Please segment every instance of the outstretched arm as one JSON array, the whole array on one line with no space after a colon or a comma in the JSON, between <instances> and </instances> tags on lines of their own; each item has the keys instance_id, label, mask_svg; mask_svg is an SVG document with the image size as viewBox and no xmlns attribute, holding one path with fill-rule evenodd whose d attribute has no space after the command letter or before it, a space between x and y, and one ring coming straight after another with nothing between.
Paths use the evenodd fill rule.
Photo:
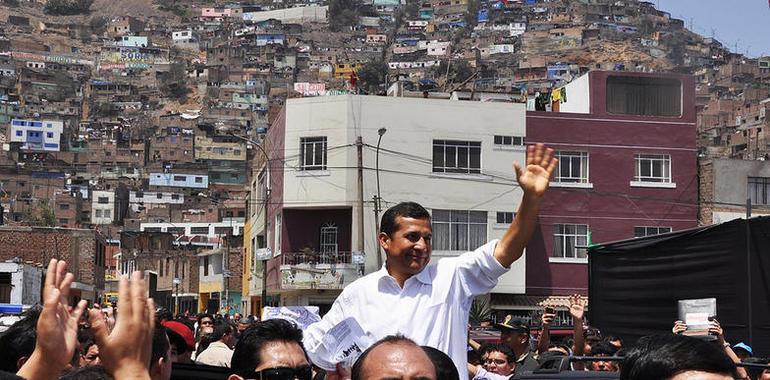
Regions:
<instances>
[{"instance_id":1,"label":"outstretched arm","mask_svg":"<svg viewBox=\"0 0 770 380\"><path fill-rule=\"evenodd\" d=\"M500 240L495 248L494 255L498 262L507 268L521 256L534 231L541 199L548 187L550 178L556 167L558 160L554 158L554 151L539 143L533 146L531 145L527 147L526 167L522 168L516 162L514 165L518 182L524 193L522 201L514 221Z\"/></svg>"}]
</instances>

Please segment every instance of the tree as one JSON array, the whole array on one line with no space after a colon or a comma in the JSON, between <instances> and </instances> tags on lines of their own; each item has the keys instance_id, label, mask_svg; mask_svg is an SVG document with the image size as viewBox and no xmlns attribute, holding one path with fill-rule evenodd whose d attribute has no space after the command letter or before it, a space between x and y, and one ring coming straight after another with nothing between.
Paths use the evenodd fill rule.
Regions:
<instances>
[{"instance_id":1,"label":"tree","mask_svg":"<svg viewBox=\"0 0 770 380\"><path fill-rule=\"evenodd\" d=\"M388 67L383 60L378 59L365 63L364 66L357 71L359 87L370 93L376 93L383 84L387 86L386 79L388 71Z\"/></svg>"},{"instance_id":2,"label":"tree","mask_svg":"<svg viewBox=\"0 0 770 380\"><path fill-rule=\"evenodd\" d=\"M44 8L45 13L53 15L74 15L88 13L91 6L94 0L48 0Z\"/></svg>"},{"instance_id":3,"label":"tree","mask_svg":"<svg viewBox=\"0 0 770 380\"><path fill-rule=\"evenodd\" d=\"M358 19L359 13L357 0L331 0L329 4L329 26L332 32L338 32L343 30L348 27L353 26L358 24Z\"/></svg>"},{"instance_id":4,"label":"tree","mask_svg":"<svg viewBox=\"0 0 770 380\"><path fill-rule=\"evenodd\" d=\"M475 298L472 303L471 307L469 311L469 323L474 326L478 326L483 322L489 321L491 318L492 312L489 306L488 302L481 298Z\"/></svg>"},{"instance_id":5,"label":"tree","mask_svg":"<svg viewBox=\"0 0 770 380\"><path fill-rule=\"evenodd\" d=\"M109 18L105 16L95 16L90 19L89 24L90 30L91 28L92 33L99 35L103 34L109 21Z\"/></svg>"},{"instance_id":6,"label":"tree","mask_svg":"<svg viewBox=\"0 0 770 380\"><path fill-rule=\"evenodd\" d=\"M470 78L474 71L470 64L465 60L452 60L449 69L449 73L445 83L460 83ZM441 83L447 75L447 66L448 62L442 61L439 66L435 66L432 72L437 82Z\"/></svg>"},{"instance_id":7,"label":"tree","mask_svg":"<svg viewBox=\"0 0 770 380\"><path fill-rule=\"evenodd\" d=\"M36 206L31 206L24 212L23 221L26 225L35 226L56 226L56 218L54 213L47 200L43 200Z\"/></svg>"},{"instance_id":8,"label":"tree","mask_svg":"<svg viewBox=\"0 0 770 380\"><path fill-rule=\"evenodd\" d=\"M161 79L161 84L160 88L164 95L170 98L181 101L185 100L190 91L187 86L186 65L184 62L175 62L170 65L169 70Z\"/></svg>"}]
</instances>

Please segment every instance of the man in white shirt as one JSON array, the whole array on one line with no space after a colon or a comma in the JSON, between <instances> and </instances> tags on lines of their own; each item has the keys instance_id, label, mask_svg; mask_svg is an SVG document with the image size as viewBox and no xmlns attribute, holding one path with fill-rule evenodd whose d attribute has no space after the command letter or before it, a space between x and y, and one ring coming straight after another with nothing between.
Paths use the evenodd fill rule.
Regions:
<instances>
[{"instance_id":1,"label":"man in white shirt","mask_svg":"<svg viewBox=\"0 0 770 380\"><path fill-rule=\"evenodd\" d=\"M541 144L528 147L526 167L522 168L514 162L518 182L524 193L522 201L514 221L500 240L494 240L471 252L456 257L440 259L435 265L428 265L432 249L431 243L432 231L430 215L422 206L411 202L401 203L384 212L378 239L387 257L385 265L379 270L355 281L346 287L322 320L310 326L305 333L304 344L312 361L316 363L327 362L332 356L333 352L326 352L323 343L323 335L345 318L354 318L370 338L375 341L389 335L402 334L419 344L434 347L448 354L456 365L462 379L467 379L467 324L469 309L474 297L488 292L497 284L497 279L509 269L511 264L519 258L533 233L541 199L548 187L549 180L557 164L553 150ZM323 368L329 371L329 380L338 378L334 368Z\"/></svg>"},{"instance_id":2,"label":"man in white shirt","mask_svg":"<svg viewBox=\"0 0 770 380\"><path fill-rule=\"evenodd\" d=\"M201 364L229 368L233 354L233 348L235 341L235 329L226 321L221 321L216 324L212 336L220 338L213 342L196 357L195 364Z\"/></svg>"}]
</instances>

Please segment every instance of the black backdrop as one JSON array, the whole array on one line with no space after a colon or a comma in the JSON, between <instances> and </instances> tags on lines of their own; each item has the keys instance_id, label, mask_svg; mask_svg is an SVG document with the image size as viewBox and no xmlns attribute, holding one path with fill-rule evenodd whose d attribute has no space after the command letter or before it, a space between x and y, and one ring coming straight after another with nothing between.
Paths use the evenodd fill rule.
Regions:
<instances>
[{"instance_id":1,"label":"black backdrop","mask_svg":"<svg viewBox=\"0 0 770 380\"><path fill-rule=\"evenodd\" d=\"M619 336L629 343L644 335L670 333L677 316L677 301L681 299L717 298L717 317L725 331L726 340L734 344L741 341L749 343L749 301L752 309L752 346L756 355L770 356L770 216L745 220L736 220L716 225L661 235L610 243L589 249L589 322L604 333ZM751 276L748 271L747 260L750 260ZM749 300L749 282L751 295Z\"/></svg>"}]
</instances>

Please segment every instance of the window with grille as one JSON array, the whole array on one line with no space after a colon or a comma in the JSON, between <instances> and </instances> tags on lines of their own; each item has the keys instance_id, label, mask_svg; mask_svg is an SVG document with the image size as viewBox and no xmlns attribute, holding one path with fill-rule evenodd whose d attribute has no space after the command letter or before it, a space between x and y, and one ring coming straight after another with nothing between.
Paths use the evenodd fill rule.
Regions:
<instances>
[{"instance_id":1,"label":"window with grille","mask_svg":"<svg viewBox=\"0 0 770 380\"><path fill-rule=\"evenodd\" d=\"M208 235L209 231L209 227L191 227L190 230L192 235Z\"/></svg>"},{"instance_id":2,"label":"window with grille","mask_svg":"<svg viewBox=\"0 0 770 380\"><path fill-rule=\"evenodd\" d=\"M327 136L321 137L304 137L300 138L300 170L327 170Z\"/></svg>"},{"instance_id":3,"label":"window with grille","mask_svg":"<svg viewBox=\"0 0 770 380\"><path fill-rule=\"evenodd\" d=\"M571 183L589 183L589 157L587 152L567 151L558 151L554 154L558 161L554 176L554 182Z\"/></svg>"},{"instance_id":4,"label":"window with grille","mask_svg":"<svg viewBox=\"0 0 770 380\"><path fill-rule=\"evenodd\" d=\"M323 263L331 263L333 256L336 256L338 252L338 227L332 223L329 223L322 226L320 232L320 250Z\"/></svg>"},{"instance_id":5,"label":"window with grille","mask_svg":"<svg viewBox=\"0 0 770 380\"><path fill-rule=\"evenodd\" d=\"M747 188L748 192L748 197L751 201L751 205L766 205L770 204L770 178L764 177L748 177L748 184Z\"/></svg>"},{"instance_id":6,"label":"window with grille","mask_svg":"<svg viewBox=\"0 0 770 380\"><path fill-rule=\"evenodd\" d=\"M470 251L475 249L487 242L487 211L449 210L433 210L432 214L433 236L433 250L458 251Z\"/></svg>"},{"instance_id":7,"label":"window with grille","mask_svg":"<svg viewBox=\"0 0 770 380\"><path fill-rule=\"evenodd\" d=\"M671 166L671 159L670 155L647 154L635 154L635 176L634 180L640 182L667 183L672 183Z\"/></svg>"},{"instance_id":8,"label":"window with grille","mask_svg":"<svg viewBox=\"0 0 770 380\"><path fill-rule=\"evenodd\" d=\"M442 173L456 173L477 174L481 174L481 142L448 140L433 140L433 172Z\"/></svg>"},{"instance_id":9,"label":"window with grille","mask_svg":"<svg viewBox=\"0 0 770 380\"><path fill-rule=\"evenodd\" d=\"M634 228L634 237L638 238L641 237L657 235L665 233L668 233L672 231L671 227L647 226L638 226Z\"/></svg>"},{"instance_id":10,"label":"window with grille","mask_svg":"<svg viewBox=\"0 0 770 380\"><path fill-rule=\"evenodd\" d=\"M523 146L525 145L524 141L524 137L520 136L510 136L494 135L494 144L500 146Z\"/></svg>"},{"instance_id":11,"label":"window with grille","mask_svg":"<svg viewBox=\"0 0 770 380\"><path fill-rule=\"evenodd\" d=\"M515 217L515 213L513 212L497 212L496 215L496 223L501 224L511 224L513 221Z\"/></svg>"},{"instance_id":12,"label":"window with grille","mask_svg":"<svg viewBox=\"0 0 770 380\"><path fill-rule=\"evenodd\" d=\"M588 225L576 224L555 224L553 234L554 238L553 253L553 257L558 258L587 258L588 232Z\"/></svg>"}]
</instances>

